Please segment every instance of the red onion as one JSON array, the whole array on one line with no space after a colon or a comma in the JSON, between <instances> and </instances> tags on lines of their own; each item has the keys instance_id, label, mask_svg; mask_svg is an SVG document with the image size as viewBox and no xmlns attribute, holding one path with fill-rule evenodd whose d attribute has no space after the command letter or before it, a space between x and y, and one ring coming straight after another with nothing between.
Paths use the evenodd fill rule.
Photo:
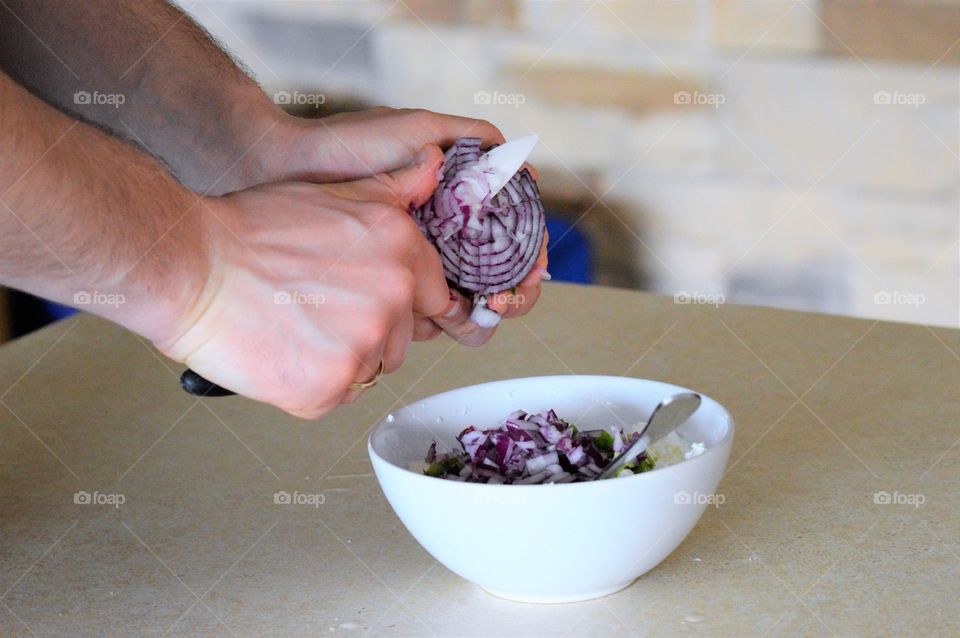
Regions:
<instances>
[{"instance_id":1,"label":"red onion","mask_svg":"<svg viewBox=\"0 0 960 638\"><path fill-rule=\"evenodd\" d=\"M513 288L532 270L539 255L545 232L545 217L539 191L529 171L522 169L495 195L490 195L490 179L493 173L486 164L479 138L459 138L445 154L440 183L433 197L421 207L413 211L413 216L423 233L436 247L440 253L446 278L461 292L482 295L499 292Z\"/></svg>"},{"instance_id":2,"label":"red onion","mask_svg":"<svg viewBox=\"0 0 960 638\"><path fill-rule=\"evenodd\" d=\"M504 484L527 484L581 482L595 479L613 458L640 436L636 431L626 438L622 429L580 431L550 410L539 414L527 414L519 410L509 415L500 427L483 430L468 425L457 438L463 450L437 454L435 440L431 445L425 458L427 475L456 481ZM654 469L654 460L644 451L626 467L630 474Z\"/></svg>"}]
</instances>

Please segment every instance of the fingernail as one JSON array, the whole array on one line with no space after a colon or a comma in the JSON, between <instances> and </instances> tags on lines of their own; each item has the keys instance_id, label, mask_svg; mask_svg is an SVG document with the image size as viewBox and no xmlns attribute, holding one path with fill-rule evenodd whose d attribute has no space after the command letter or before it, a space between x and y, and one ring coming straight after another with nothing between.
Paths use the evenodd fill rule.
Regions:
<instances>
[{"instance_id":1,"label":"fingernail","mask_svg":"<svg viewBox=\"0 0 960 638\"><path fill-rule=\"evenodd\" d=\"M458 343L471 347L478 347L483 345L488 341L495 330L495 328L484 329L477 326L471 332L457 339ZM472 326L476 326L473 322L470 322Z\"/></svg>"},{"instance_id":2,"label":"fingernail","mask_svg":"<svg viewBox=\"0 0 960 638\"><path fill-rule=\"evenodd\" d=\"M542 280L544 280L548 281L552 279L552 277L548 271L544 268L540 268L539 270L541 277Z\"/></svg>"}]
</instances>

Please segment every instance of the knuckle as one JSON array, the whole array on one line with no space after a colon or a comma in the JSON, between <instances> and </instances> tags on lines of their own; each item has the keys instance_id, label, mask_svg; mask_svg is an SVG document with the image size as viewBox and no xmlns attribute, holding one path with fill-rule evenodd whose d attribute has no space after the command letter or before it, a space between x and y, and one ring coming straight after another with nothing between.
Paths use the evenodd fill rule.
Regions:
<instances>
[{"instance_id":1,"label":"knuckle","mask_svg":"<svg viewBox=\"0 0 960 638\"><path fill-rule=\"evenodd\" d=\"M480 130L486 129L489 133L490 137L494 139L504 140L505 139L502 133L498 127L488 120L482 119L476 120L477 126Z\"/></svg>"},{"instance_id":2,"label":"knuckle","mask_svg":"<svg viewBox=\"0 0 960 638\"><path fill-rule=\"evenodd\" d=\"M380 276L380 283L383 297L392 305L409 306L412 302L416 286L416 281L413 273L407 268L394 266L383 270Z\"/></svg>"},{"instance_id":3,"label":"knuckle","mask_svg":"<svg viewBox=\"0 0 960 638\"><path fill-rule=\"evenodd\" d=\"M345 351L320 354L315 359L315 364L311 365L309 370L305 370L295 389L274 405L299 418L316 419L330 411L337 403L339 397L350 381L358 365L355 358Z\"/></svg>"},{"instance_id":4,"label":"knuckle","mask_svg":"<svg viewBox=\"0 0 960 638\"><path fill-rule=\"evenodd\" d=\"M390 324L387 310L378 308L377 310L369 313L356 325L358 329L354 339L356 346L357 353L360 357L380 348L384 342L389 331ZM359 368L359 360L354 367Z\"/></svg>"},{"instance_id":5,"label":"knuckle","mask_svg":"<svg viewBox=\"0 0 960 638\"><path fill-rule=\"evenodd\" d=\"M345 348L330 358L330 367L326 374L327 384L332 392L329 392L330 400L336 402L339 397L358 376L361 363L357 356L352 352Z\"/></svg>"},{"instance_id":6,"label":"knuckle","mask_svg":"<svg viewBox=\"0 0 960 638\"><path fill-rule=\"evenodd\" d=\"M413 247L420 237L420 233L416 226L406 213L395 207L384 207L383 216L376 229L378 236L391 245L397 247Z\"/></svg>"},{"instance_id":7,"label":"knuckle","mask_svg":"<svg viewBox=\"0 0 960 638\"><path fill-rule=\"evenodd\" d=\"M421 108L409 108L407 109L403 109L405 116L418 123L424 122L432 118L433 114L431 111Z\"/></svg>"}]
</instances>

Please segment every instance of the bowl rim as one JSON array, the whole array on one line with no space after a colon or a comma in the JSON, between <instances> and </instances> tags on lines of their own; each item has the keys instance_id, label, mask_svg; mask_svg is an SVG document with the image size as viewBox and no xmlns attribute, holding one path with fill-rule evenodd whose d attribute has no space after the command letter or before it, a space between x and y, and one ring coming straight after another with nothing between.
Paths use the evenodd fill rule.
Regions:
<instances>
[{"instance_id":1,"label":"bowl rim","mask_svg":"<svg viewBox=\"0 0 960 638\"><path fill-rule=\"evenodd\" d=\"M367 438L368 456L374 457L385 465L410 476L436 484L464 486L457 489L481 489L508 488L512 490L549 489L582 489L586 486L611 483L610 479L603 481L586 481L566 483L535 484L527 485L475 483L445 480L423 474L395 464L381 456L374 447L373 438L382 427L389 423L387 417L397 411L408 409L415 404L438 398L467 389L474 389L510 381L546 380L580 378L597 380L610 379L649 382L672 387L682 391L696 392L703 398L711 401L722 410L722 415L726 418L728 427L723 437L699 455L667 466L627 477L618 477L613 480L614 484L628 484L655 474L663 477L672 470L679 472L678 468L701 461L711 454L720 454L721 450L732 442L735 428L735 421L729 410L722 404L711 397L695 390L691 390L668 382L636 377L607 375L566 374L507 378L459 387L418 399L392 410L372 427Z\"/></svg>"}]
</instances>

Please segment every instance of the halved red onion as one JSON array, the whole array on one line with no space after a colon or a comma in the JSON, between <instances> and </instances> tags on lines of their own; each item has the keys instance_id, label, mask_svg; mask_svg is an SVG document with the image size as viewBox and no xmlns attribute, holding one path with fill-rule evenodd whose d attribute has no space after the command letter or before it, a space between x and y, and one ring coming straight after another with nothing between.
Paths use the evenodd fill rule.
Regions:
<instances>
[{"instance_id":1,"label":"halved red onion","mask_svg":"<svg viewBox=\"0 0 960 638\"><path fill-rule=\"evenodd\" d=\"M421 207L413 211L413 216L424 235L434 244L440 253L446 278L461 292L482 295L508 290L519 284L533 268L539 255L545 232L545 217L539 191L529 171L522 169L495 195L490 195L493 172L486 163L485 155L479 138L459 138L445 154L440 183L433 197ZM493 318L478 312L479 321L495 322Z\"/></svg>"}]
</instances>

